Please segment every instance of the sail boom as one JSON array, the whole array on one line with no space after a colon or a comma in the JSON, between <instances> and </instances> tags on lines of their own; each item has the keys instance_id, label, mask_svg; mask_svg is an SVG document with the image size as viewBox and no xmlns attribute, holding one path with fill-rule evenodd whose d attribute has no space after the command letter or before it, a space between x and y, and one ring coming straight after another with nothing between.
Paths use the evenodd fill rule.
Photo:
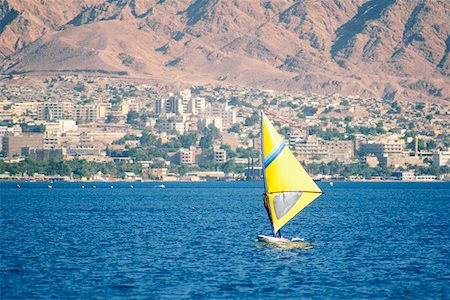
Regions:
<instances>
[{"instance_id":1,"label":"sail boom","mask_svg":"<svg viewBox=\"0 0 450 300\"><path fill-rule=\"evenodd\" d=\"M285 190L283 191L277 191L267 192L267 194L272 194L288 192L296 192L309 193L324 194L324 192L320 191L311 191L295 190Z\"/></svg>"}]
</instances>

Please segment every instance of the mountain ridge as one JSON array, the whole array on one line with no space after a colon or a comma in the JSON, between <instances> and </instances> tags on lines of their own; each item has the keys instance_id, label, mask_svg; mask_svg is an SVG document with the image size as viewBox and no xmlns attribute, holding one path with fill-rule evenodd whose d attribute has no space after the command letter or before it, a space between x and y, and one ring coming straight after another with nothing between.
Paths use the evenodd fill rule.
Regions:
<instances>
[{"instance_id":1,"label":"mountain ridge","mask_svg":"<svg viewBox=\"0 0 450 300\"><path fill-rule=\"evenodd\" d=\"M307 92L331 93L423 101L450 101L449 61L450 43L450 5L447 1L395 0L310 1L192 0L179 1L107 0L32 1L20 0L1 0L0 5L0 64L2 74L59 72L104 72L158 81L162 84L190 84L203 83L248 85L252 87L299 90Z\"/></svg>"}]
</instances>

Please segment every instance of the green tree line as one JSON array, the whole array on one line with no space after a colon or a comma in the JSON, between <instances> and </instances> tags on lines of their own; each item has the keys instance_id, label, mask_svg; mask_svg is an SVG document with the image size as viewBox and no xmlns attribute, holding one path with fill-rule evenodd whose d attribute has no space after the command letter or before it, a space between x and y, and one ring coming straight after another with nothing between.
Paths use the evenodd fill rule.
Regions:
<instances>
[{"instance_id":1,"label":"green tree line","mask_svg":"<svg viewBox=\"0 0 450 300\"><path fill-rule=\"evenodd\" d=\"M126 172L133 172L137 174L141 174L141 165L136 163L131 164L125 163L103 162L97 162L77 159L71 160L64 160L60 161L52 160L39 162L28 158L24 160L16 163L5 163L4 161L0 161L0 174L7 172L12 175L23 175L44 174L49 176L53 175L72 176L76 179L84 177L91 177L99 172L109 175L119 177L123 177Z\"/></svg>"}]
</instances>

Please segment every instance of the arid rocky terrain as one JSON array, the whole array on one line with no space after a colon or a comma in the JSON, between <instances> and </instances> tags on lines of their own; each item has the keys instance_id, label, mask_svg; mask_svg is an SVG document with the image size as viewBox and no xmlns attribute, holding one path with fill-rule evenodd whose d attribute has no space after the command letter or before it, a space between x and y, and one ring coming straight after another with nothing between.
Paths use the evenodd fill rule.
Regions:
<instances>
[{"instance_id":1,"label":"arid rocky terrain","mask_svg":"<svg viewBox=\"0 0 450 300\"><path fill-rule=\"evenodd\" d=\"M334 93L416 101L450 101L450 2L445 0L325 0L285 1L277 0L183 0L177 1L165 0L64 0L0 0L0 68L2 74L26 74L31 76L57 72L75 72L133 78L163 85L185 85L211 83L221 85L245 85L268 89L323 93Z\"/></svg>"}]
</instances>

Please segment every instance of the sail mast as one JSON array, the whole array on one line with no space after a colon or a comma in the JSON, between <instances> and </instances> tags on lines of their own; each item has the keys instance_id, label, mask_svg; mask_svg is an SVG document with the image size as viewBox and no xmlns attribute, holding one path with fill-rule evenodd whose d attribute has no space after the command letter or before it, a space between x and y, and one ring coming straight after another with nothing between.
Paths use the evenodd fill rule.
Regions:
<instances>
[{"instance_id":1,"label":"sail mast","mask_svg":"<svg viewBox=\"0 0 450 300\"><path fill-rule=\"evenodd\" d=\"M261 162L261 166L263 178L264 186L264 191L263 198L264 204L267 214L272 230L274 237L276 233L274 226L272 218L270 204L267 192L267 182L265 168L264 147L264 142L263 121L263 112L261 109L260 114L260 146Z\"/></svg>"},{"instance_id":2,"label":"sail mast","mask_svg":"<svg viewBox=\"0 0 450 300\"><path fill-rule=\"evenodd\" d=\"M260 146L261 164L262 171L264 186L264 193L267 193L267 186L265 170L264 165L264 147L263 128L263 112L261 109L260 114Z\"/></svg>"}]
</instances>

